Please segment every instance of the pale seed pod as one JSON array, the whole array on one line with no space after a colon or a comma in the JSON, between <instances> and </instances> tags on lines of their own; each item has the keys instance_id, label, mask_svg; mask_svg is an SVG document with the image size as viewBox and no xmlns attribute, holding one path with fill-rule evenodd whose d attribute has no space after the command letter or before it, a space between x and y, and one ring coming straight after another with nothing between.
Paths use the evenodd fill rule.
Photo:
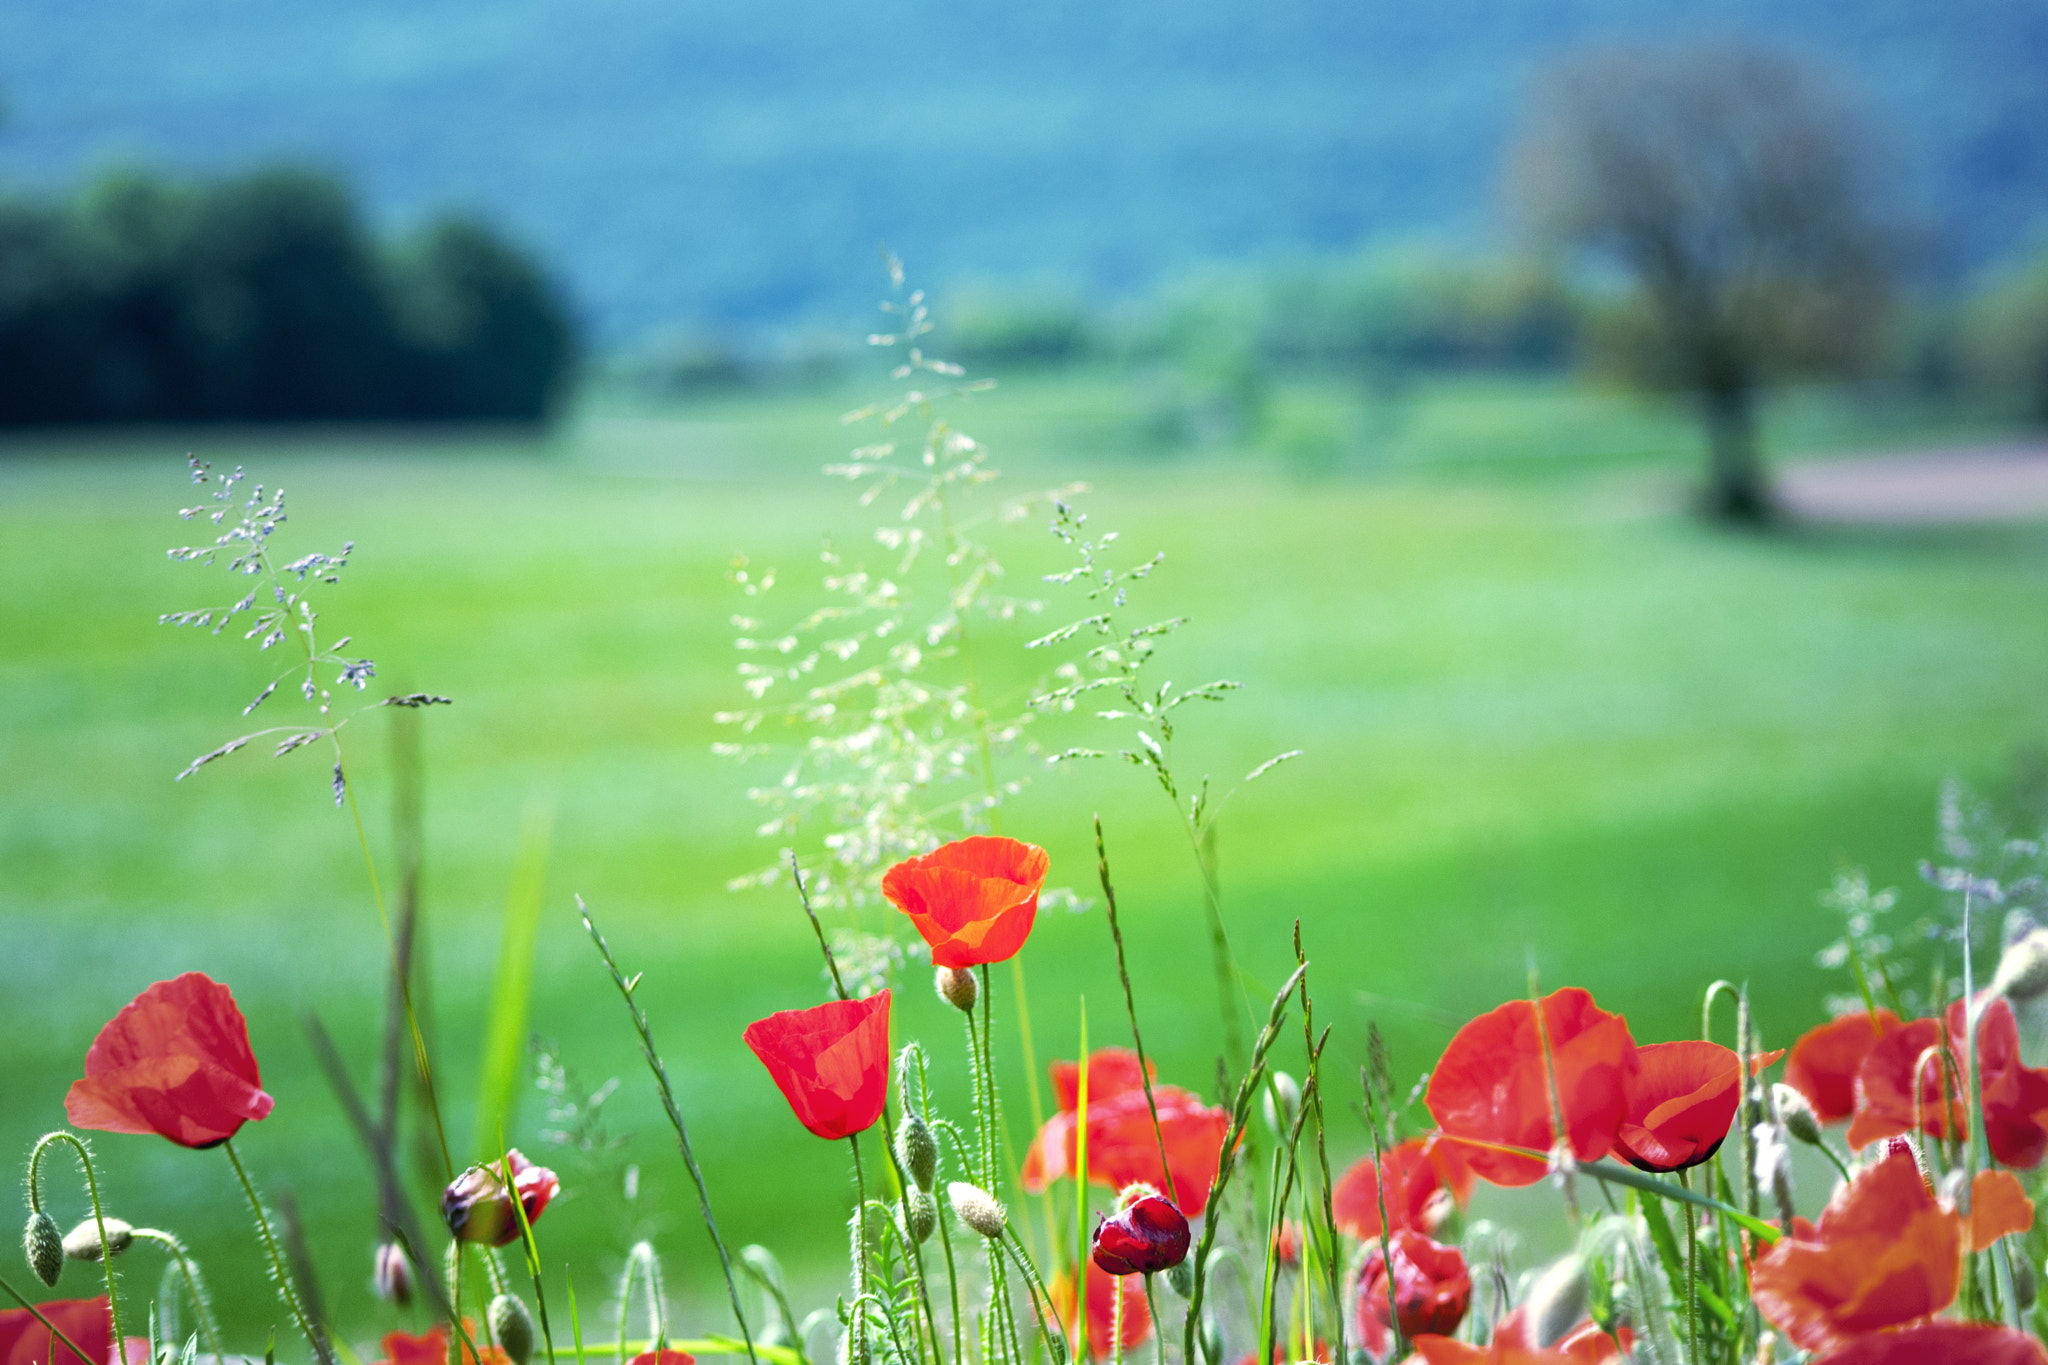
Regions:
<instances>
[{"instance_id":1,"label":"pale seed pod","mask_svg":"<svg viewBox=\"0 0 2048 1365\"><path fill-rule=\"evenodd\" d=\"M935 988L942 999L964 1013L972 1013L978 998L979 988L978 983L971 969L940 967L935 970Z\"/></svg>"},{"instance_id":2,"label":"pale seed pod","mask_svg":"<svg viewBox=\"0 0 2048 1365\"><path fill-rule=\"evenodd\" d=\"M1578 1255L1572 1254L1560 1259L1542 1273L1530 1290L1526 1303L1530 1334L1538 1350L1545 1350L1561 1340L1588 1315L1589 1287L1583 1263Z\"/></svg>"},{"instance_id":3,"label":"pale seed pod","mask_svg":"<svg viewBox=\"0 0 2048 1365\"><path fill-rule=\"evenodd\" d=\"M1807 1145L1822 1145L1822 1131L1817 1115L1807 1097L1795 1087L1779 1082L1772 1086L1773 1102L1786 1131L1795 1139Z\"/></svg>"},{"instance_id":4,"label":"pale seed pod","mask_svg":"<svg viewBox=\"0 0 2048 1365\"><path fill-rule=\"evenodd\" d=\"M47 1213L39 1211L31 1215L24 1230L23 1245L26 1259L35 1276L47 1287L55 1287L61 1273L65 1257L63 1239L54 1222Z\"/></svg>"},{"instance_id":5,"label":"pale seed pod","mask_svg":"<svg viewBox=\"0 0 2048 1365\"><path fill-rule=\"evenodd\" d=\"M1167 1283L1182 1298L1191 1298L1194 1287L1194 1268L1191 1260L1184 1260L1170 1268L1166 1273Z\"/></svg>"},{"instance_id":6,"label":"pale seed pod","mask_svg":"<svg viewBox=\"0 0 2048 1365\"><path fill-rule=\"evenodd\" d=\"M1007 1217L1004 1208L996 1199L976 1186L965 1182L951 1182L948 1187L949 1200L955 1213L968 1227L987 1238L999 1239L1006 1233Z\"/></svg>"},{"instance_id":7,"label":"pale seed pod","mask_svg":"<svg viewBox=\"0 0 2048 1365\"><path fill-rule=\"evenodd\" d=\"M70 1259L97 1263L102 1257L102 1245L98 1220L88 1219L75 1226L62 1240L63 1254ZM105 1221L106 1250L117 1257L130 1246L133 1240L133 1230L130 1224L117 1218L107 1217Z\"/></svg>"},{"instance_id":8,"label":"pale seed pod","mask_svg":"<svg viewBox=\"0 0 2048 1365\"><path fill-rule=\"evenodd\" d=\"M2048 930L2036 928L2020 937L2004 949L1990 989L1993 993L2005 995L2017 1003L2031 1000L2048 992Z\"/></svg>"},{"instance_id":9,"label":"pale seed pod","mask_svg":"<svg viewBox=\"0 0 2048 1365\"><path fill-rule=\"evenodd\" d=\"M931 1130L917 1114L906 1115L896 1134L897 1158L920 1191L930 1192L936 1175L939 1151Z\"/></svg>"},{"instance_id":10,"label":"pale seed pod","mask_svg":"<svg viewBox=\"0 0 2048 1365\"><path fill-rule=\"evenodd\" d=\"M534 1349L535 1333L532 1319L522 1301L510 1294L500 1294L491 1301L487 1315L492 1335L514 1365L527 1365Z\"/></svg>"}]
</instances>

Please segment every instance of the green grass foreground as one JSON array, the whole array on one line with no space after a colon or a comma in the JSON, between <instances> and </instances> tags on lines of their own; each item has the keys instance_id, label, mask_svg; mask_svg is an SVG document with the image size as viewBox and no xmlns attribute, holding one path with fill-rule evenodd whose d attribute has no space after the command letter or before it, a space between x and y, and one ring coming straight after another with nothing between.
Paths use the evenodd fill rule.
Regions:
<instances>
[{"instance_id":1,"label":"green grass foreground","mask_svg":"<svg viewBox=\"0 0 2048 1365\"><path fill-rule=\"evenodd\" d=\"M62 1097L99 1025L149 981L201 968L235 988L278 1109L237 1143L261 1185L289 1185L308 1221L330 1311L356 1343L411 1320L368 1299L374 1206L367 1167L311 1061L299 1015L318 1010L368 1084L387 956L351 824L331 803L320 749L272 762L258 746L173 785L186 761L234 734L270 663L246 643L157 626L157 613L230 598L225 574L165 563L163 549L202 534L179 520L185 449L291 490L285 553L359 545L325 620L379 663L378 687L456 697L425 716L427 1009L461 1155L514 850L529 809L556 812L531 1018L587 1083L624 1079L609 1123L643 1173L633 1206L542 1140L539 1096L525 1092L511 1137L567 1186L537 1230L551 1272L573 1261L588 1335L610 1336L609 1277L636 1236L655 1238L690 1335L725 1332L721 1285L622 1009L574 919L571 892L587 897L653 1017L730 1241L767 1243L809 1281L844 1254L845 1150L804 1135L738 1037L749 1019L822 998L814 945L790 895L723 889L769 857L743 789L777 774L713 758L711 712L735 705L732 554L779 568L777 620L813 605L818 541L835 532L851 554L875 519L814 470L850 445L833 397L725 399L684 416L610 411L548 442L192 435L13 442L0 456L0 1038L0 1154L62 1122ZM1465 384L1417 395L1392 429L1318 389L1280 395L1263 456L1234 460L1131 454L1142 419L1113 387L1076 379L1015 384L960 416L995 448L1009 493L1085 478L1092 529L1120 528L1132 554L1167 551L1137 614L1190 616L1153 679L1239 678L1245 692L1185 715L1184 767L1229 779L1284 747L1307 752L1237 798L1220 833L1230 930L1252 983L1270 990L1286 973L1290 922L1302 918L1320 1015L1337 1027L1329 1076L1356 1074L1369 1019L1387 1029L1400 1078L1428 1067L1458 1021L1524 991L1532 955L1546 986L1584 984L1648 1041L1690 1034L1712 978L1752 982L1767 1043L1817 1022L1828 981L1811 960L1837 930L1814 896L1848 862L1905 891L1906 917L1932 904L1911 869L1930 848L1935 784L1950 772L1995 786L2044 731L2039 692L2048 664L2048 528L1719 535L1680 513L1691 433L1660 408L1550 385ZM1088 813L1107 822L1142 1018L1166 1080L1211 1090L1217 1038L1194 873L1159 791L1128 766L1041 773L1003 825L1052 851L1054 883L1094 892ZM235 1345L258 1348L273 1313L224 1158L140 1137L99 1136L113 1214L179 1232L206 1265ZM1101 913L1046 913L1025 955L1040 1062L1072 1054L1082 994L1095 1043L1121 1040L1120 1000ZM996 535L1016 592L1050 598L1047 613L977 643L1013 701L1040 664L1018 642L1081 611L1034 580L1063 562L1037 515ZM1784 413L1781 444L1910 439L1920 419L1819 400ZM964 1090L960 1030L914 970L898 989L897 1038L923 1037L956 1097ZM353 771L380 858L390 846L385 712L349 731ZM996 976L1009 1128L1021 1149L1031 1122L1007 973ZM1113 725L1070 717L1035 727L1046 747L1117 741ZM67 1227L84 1205L58 1167L51 1206ZM158 1267L137 1250L126 1283L153 1289ZM63 1293L93 1293L88 1268L71 1267Z\"/></svg>"}]
</instances>

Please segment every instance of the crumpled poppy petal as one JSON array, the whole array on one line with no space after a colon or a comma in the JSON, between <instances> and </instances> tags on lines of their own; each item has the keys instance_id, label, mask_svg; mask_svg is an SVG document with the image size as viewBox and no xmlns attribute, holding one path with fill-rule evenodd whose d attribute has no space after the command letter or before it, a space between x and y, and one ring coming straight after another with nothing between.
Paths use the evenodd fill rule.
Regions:
<instances>
[{"instance_id":1,"label":"crumpled poppy petal","mask_svg":"<svg viewBox=\"0 0 2048 1365\"><path fill-rule=\"evenodd\" d=\"M881 883L884 896L906 914L930 947L933 965L958 969L1007 960L1021 950L1033 927L1040 890L1049 869L1049 857L1041 848L1006 837L974 836L944 845L931 853L899 862L888 870Z\"/></svg>"},{"instance_id":2,"label":"crumpled poppy petal","mask_svg":"<svg viewBox=\"0 0 2048 1365\"><path fill-rule=\"evenodd\" d=\"M1899 1152L1866 1168L1834 1196L1815 1228L1816 1240L1784 1238L1757 1260L1752 1272L1753 1297L1762 1314L1804 1350L1821 1352L1861 1334L1909 1324L1944 1310L1958 1293L1963 1236L1961 1220L1938 1203L1909 1154Z\"/></svg>"},{"instance_id":3,"label":"crumpled poppy petal","mask_svg":"<svg viewBox=\"0 0 2048 1365\"><path fill-rule=\"evenodd\" d=\"M104 1296L87 1299L50 1301L37 1307L59 1330L91 1358L83 1365L109 1365L112 1352L112 1322L108 1299ZM0 1309L0 1365L82 1365L78 1357L52 1338L52 1333L25 1308Z\"/></svg>"},{"instance_id":4,"label":"crumpled poppy petal","mask_svg":"<svg viewBox=\"0 0 2048 1365\"><path fill-rule=\"evenodd\" d=\"M1472 1179L1469 1171L1460 1170L1464 1178L1462 1191L1446 1181L1440 1162L1433 1160L1430 1138L1408 1139L1387 1151L1377 1166L1371 1156L1362 1157L1339 1178L1332 1192L1332 1207L1338 1229L1363 1242L1380 1236L1381 1173L1385 1172L1385 1203L1392 1230L1410 1229L1427 1234L1433 1231L1454 1203L1462 1204L1470 1193Z\"/></svg>"},{"instance_id":5,"label":"crumpled poppy petal","mask_svg":"<svg viewBox=\"0 0 2048 1365\"><path fill-rule=\"evenodd\" d=\"M1966 1224L1966 1250L1973 1252L1985 1250L2002 1236L2025 1232L2033 1226L2035 1210L2020 1181L2007 1170L1986 1170L1978 1172L1971 1184L1970 1212Z\"/></svg>"},{"instance_id":6,"label":"crumpled poppy petal","mask_svg":"<svg viewBox=\"0 0 2048 1365\"><path fill-rule=\"evenodd\" d=\"M124 1133L156 1133L182 1146L204 1149L228 1140L247 1122L265 1118L274 1103L260 1088L260 1076L244 1020L228 988L201 973L193 972L149 986L104 1027L85 1056L85 1077L74 1083L66 1097L66 1114L77 1127Z\"/></svg>"},{"instance_id":7,"label":"crumpled poppy petal","mask_svg":"<svg viewBox=\"0 0 2048 1365\"><path fill-rule=\"evenodd\" d=\"M749 1025L742 1038L758 1057L804 1127L820 1138L837 1139L866 1130L879 1120L887 1097L890 991L886 989L865 1000L833 1001L805 1010L782 1011Z\"/></svg>"},{"instance_id":8,"label":"crumpled poppy petal","mask_svg":"<svg viewBox=\"0 0 2048 1365\"><path fill-rule=\"evenodd\" d=\"M2029 1335L1991 1324L1942 1321L1866 1336L1814 1360L1812 1365L2048 1365L2048 1349Z\"/></svg>"},{"instance_id":9,"label":"crumpled poppy petal","mask_svg":"<svg viewBox=\"0 0 2048 1365\"><path fill-rule=\"evenodd\" d=\"M1880 1009L1843 1015L1802 1035L1791 1050L1785 1074L1786 1082L1804 1094L1823 1124L1849 1119L1855 1109L1854 1081L1865 1057L1880 1038L1901 1024L1899 1017L1888 1009Z\"/></svg>"}]
</instances>

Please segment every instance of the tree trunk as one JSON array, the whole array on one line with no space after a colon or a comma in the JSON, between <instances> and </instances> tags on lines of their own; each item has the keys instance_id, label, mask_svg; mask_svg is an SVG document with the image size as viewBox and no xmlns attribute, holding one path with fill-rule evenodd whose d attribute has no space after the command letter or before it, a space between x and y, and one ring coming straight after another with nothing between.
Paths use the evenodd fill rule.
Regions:
<instances>
[{"instance_id":1,"label":"tree trunk","mask_svg":"<svg viewBox=\"0 0 2048 1365\"><path fill-rule=\"evenodd\" d=\"M1758 451L1751 391L1747 385L1738 382L1711 386L1701 393L1702 414L1708 440L1709 480L1705 495L1705 510L1713 517L1734 522L1759 523L1769 520L1774 511Z\"/></svg>"}]
</instances>

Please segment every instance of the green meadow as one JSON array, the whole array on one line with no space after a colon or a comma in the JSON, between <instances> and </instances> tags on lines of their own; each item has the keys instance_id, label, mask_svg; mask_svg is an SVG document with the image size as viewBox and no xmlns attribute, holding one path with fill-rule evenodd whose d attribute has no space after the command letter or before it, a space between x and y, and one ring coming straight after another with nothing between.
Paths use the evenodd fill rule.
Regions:
<instances>
[{"instance_id":1,"label":"green meadow","mask_svg":"<svg viewBox=\"0 0 2048 1365\"><path fill-rule=\"evenodd\" d=\"M844 1150L804 1134L738 1036L750 1019L823 998L814 941L788 889L730 893L725 882L772 859L745 791L782 771L713 757L714 713L739 704L733 614L789 621L818 604L819 544L880 566L871 530L894 513L817 472L860 439L836 420L859 394L729 395L669 406L594 399L553 437L179 432L9 438L0 472L0 1151L18 1153L54 1125L96 1028L148 982L198 968L235 988L278 1108L236 1143L261 1182L300 1207L329 1310L357 1346L410 1319L375 1306L367 1287L375 1228L369 1168L312 1059L303 1020L317 1013L370 1086L389 958L353 821L334 805L319 748L273 760L260 744L173 783L188 760L237 734L272 661L238 638L158 626L159 613L238 597L226 573L165 561L205 525L180 523L186 450L290 490L283 556L357 544L341 585L320 595L324 629L377 661L376 688L454 697L423 715L425 1013L458 1160L473 1153L478 1062L521 829L552 818L529 1023L589 1085L620 1077L605 1123L624 1146L590 1157L547 1144L541 1095L526 1086L507 1136L566 1180L538 1233L552 1271L572 1262L585 1317L611 1323L609 1277L639 1236L661 1249L685 1334L724 1329L717 1270L625 1016L573 914L580 893L635 972L730 1241L774 1247L819 1305L851 1195ZM1188 452L1158 440L1133 385L1079 373L1026 377L954 410L1006 474L982 499L1086 482L1077 504L1133 557L1167 556L1133 594L1132 619L1186 615L1154 665L1153 681L1240 680L1242 692L1184 712L1175 763L1224 787L1279 750L1304 752L1231 799L1217 841L1228 926L1253 996L1285 977L1299 920L1336 1077L1355 1076L1376 1020L1404 1083L1423 1072L1460 1021L1530 988L1584 984L1647 1041L1693 1034L1709 981L1748 982L1766 1040L1780 1045L1824 1016L1817 953L1837 932L1816 894L1849 865L1902 890L1902 921L1933 908L1913 869L1931 850L1936 786L1953 774L1998 793L2048 737L2048 527L1709 529L1684 511L1696 446L1682 414L1650 401L1549 381L1445 380L1367 399L1339 384L1280 385L1254 441ZM1192 856L1160 789L1124 763L1046 765L1014 753L1010 771L1032 775L1002 826L1051 850L1054 883L1095 896L1091 814L1107 827L1141 1020L1167 1080L1211 1091L1219 1037ZM261 1343L270 1304L224 1158L142 1137L96 1138L114 1213L183 1235L205 1264L239 1344ZM1128 1038L1100 908L1046 911L1023 958L1038 1066L1075 1048ZM974 629L992 710L1014 709L1051 662L1021 644L1086 609L1039 577L1066 564L1041 511L982 529L1040 614ZM1818 392L1772 409L1774 452L1814 456L1989 435L1990 419ZM372 852L392 879L390 711L370 711L343 732ZM914 967L897 986L895 1035L922 1038L964 1118L961 1029ZM1020 1151L1032 1119L1010 976L995 975L1007 1122ZM1128 725L1079 714L1036 721L1027 733L1043 750L1128 743ZM728 581L737 552L779 585L751 604ZM50 1196L61 1224L83 1213L74 1175L58 1166ZM124 1261L130 1287L152 1287L159 1269L144 1249ZM1344 1120L1334 1161L1364 1148L1364 1127ZM286 687L265 706L281 724L302 709Z\"/></svg>"}]
</instances>

